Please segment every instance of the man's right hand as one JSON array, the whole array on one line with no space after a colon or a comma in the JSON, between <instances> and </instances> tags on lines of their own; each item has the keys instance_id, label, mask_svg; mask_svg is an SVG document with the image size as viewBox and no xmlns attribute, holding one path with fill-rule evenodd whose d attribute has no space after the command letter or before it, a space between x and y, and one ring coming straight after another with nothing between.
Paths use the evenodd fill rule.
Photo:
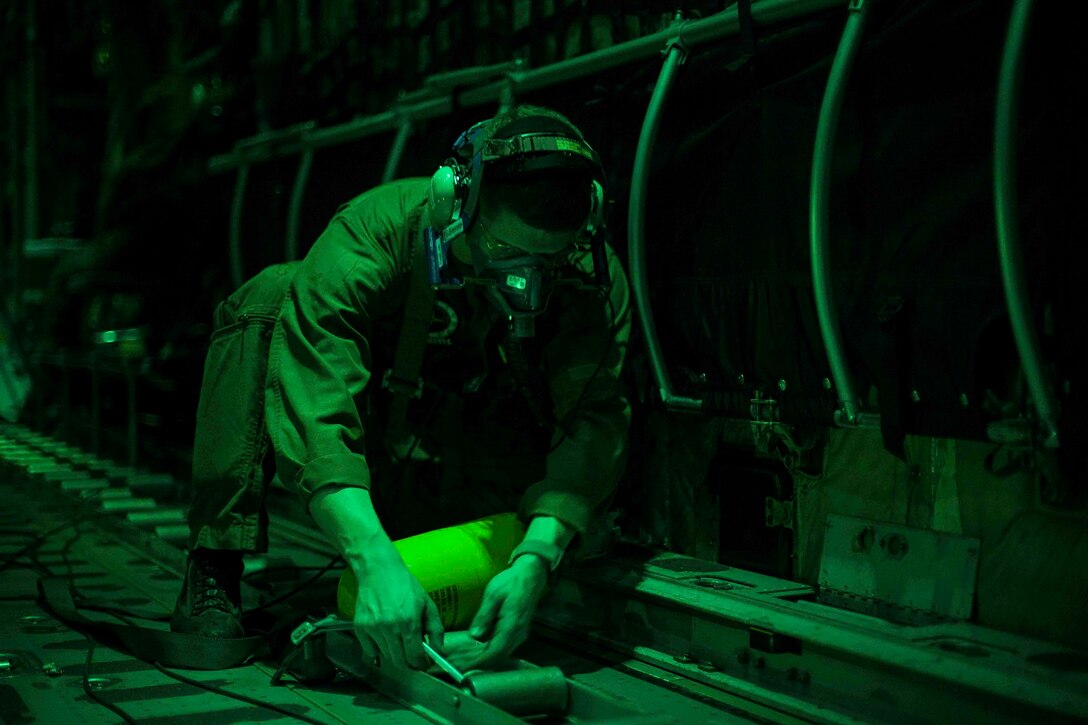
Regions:
<instances>
[{"instance_id":1,"label":"man's right hand","mask_svg":"<svg viewBox=\"0 0 1088 725\"><path fill-rule=\"evenodd\" d=\"M422 647L422 637L425 632L435 650L443 651L443 629L437 608L407 567L378 520L369 491L365 488L328 486L313 494L309 507L314 519L347 561L358 581L354 621L364 655L370 658L381 657L381 661L395 665L421 668L430 664Z\"/></svg>"},{"instance_id":2,"label":"man's right hand","mask_svg":"<svg viewBox=\"0 0 1088 725\"><path fill-rule=\"evenodd\" d=\"M390 546L391 551L369 557L367 565L356 572L358 587L354 616L355 631L365 657L395 666L421 669L429 666L430 661L422 647L423 633L427 634L431 646L442 652L444 631L437 607L414 576L409 571L395 550Z\"/></svg>"}]
</instances>

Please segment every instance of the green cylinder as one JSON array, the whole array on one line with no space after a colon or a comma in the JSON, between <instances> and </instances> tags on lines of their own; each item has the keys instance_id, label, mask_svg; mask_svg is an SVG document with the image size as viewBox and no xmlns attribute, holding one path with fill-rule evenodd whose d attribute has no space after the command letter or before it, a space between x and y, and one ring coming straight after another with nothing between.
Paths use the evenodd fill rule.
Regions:
<instances>
[{"instance_id":1,"label":"green cylinder","mask_svg":"<svg viewBox=\"0 0 1088 725\"><path fill-rule=\"evenodd\" d=\"M445 629L450 630L466 628L479 608L485 587L493 576L504 569L511 553L524 537L525 529L514 513L505 513L486 518L417 535L393 542L409 571L416 577L437 606ZM340 614L353 619L358 588L354 573L348 568L340 578L337 598Z\"/></svg>"}]
</instances>

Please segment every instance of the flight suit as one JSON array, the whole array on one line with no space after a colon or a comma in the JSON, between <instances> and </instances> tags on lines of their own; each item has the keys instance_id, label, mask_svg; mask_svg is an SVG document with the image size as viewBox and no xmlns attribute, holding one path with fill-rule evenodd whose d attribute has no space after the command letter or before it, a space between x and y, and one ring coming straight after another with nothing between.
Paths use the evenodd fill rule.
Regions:
<instances>
[{"instance_id":1,"label":"flight suit","mask_svg":"<svg viewBox=\"0 0 1088 725\"><path fill-rule=\"evenodd\" d=\"M611 285L608 291L559 286L537 322L537 335L518 347L505 333L507 325L477 287L439 291L424 359L422 395L410 405L407 427L414 437L398 450L386 444L382 434L391 396L380 383L392 360L410 287L413 245L421 244L428 191L428 179L406 179L377 187L344 204L302 262L270 266L240 288L217 308L198 409L194 451L190 547L266 551L268 526L263 504L272 471L306 503L326 486L370 488L379 517L393 538L504 511L517 511L525 521L535 515L555 516L581 533L609 502L624 465L631 410L619 379L631 327L627 280L613 252L608 250ZM576 261L577 272L590 276L589 254ZM516 373L518 360L528 361L529 375Z\"/></svg>"}]
</instances>

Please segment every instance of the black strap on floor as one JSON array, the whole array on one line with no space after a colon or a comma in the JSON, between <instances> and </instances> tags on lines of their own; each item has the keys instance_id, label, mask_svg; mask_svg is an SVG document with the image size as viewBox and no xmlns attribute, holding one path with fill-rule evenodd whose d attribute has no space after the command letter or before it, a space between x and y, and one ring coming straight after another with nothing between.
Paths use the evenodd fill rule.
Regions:
<instances>
[{"instance_id":1,"label":"black strap on floor","mask_svg":"<svg viewBox=\"0 0 1088 725\"><path fill-rule=\"evenodd\" d=\"M149 662L157 662L165 666L204 670L226 669L242 665L254 657L269 654L268 638L264 636L251 636L235 639L215 639L194 635L151 629L132 625L86 619L79 611L74 599L70 581L60 577L42 577L38 582L41 605L56 618L103 643L125 650L138 659Z\"/></svg>"}]
</instances>

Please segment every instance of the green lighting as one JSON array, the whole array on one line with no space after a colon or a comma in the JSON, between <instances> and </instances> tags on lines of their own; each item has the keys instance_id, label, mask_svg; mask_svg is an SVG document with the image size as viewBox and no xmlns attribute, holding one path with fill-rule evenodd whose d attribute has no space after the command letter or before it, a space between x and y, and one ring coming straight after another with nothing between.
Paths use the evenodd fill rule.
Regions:
<instances>
[{"instance_id":1,"label":"green lighting","mask_svg":"<svg viewBox=\"0 0 1088 725\"><path fill-rule=\"evenodd\" d=\"M527 285L527 280L523 277L511 274L507 276L506 285L509 287L520 290L524 290Z\"/></svg>"}]
</instances>

